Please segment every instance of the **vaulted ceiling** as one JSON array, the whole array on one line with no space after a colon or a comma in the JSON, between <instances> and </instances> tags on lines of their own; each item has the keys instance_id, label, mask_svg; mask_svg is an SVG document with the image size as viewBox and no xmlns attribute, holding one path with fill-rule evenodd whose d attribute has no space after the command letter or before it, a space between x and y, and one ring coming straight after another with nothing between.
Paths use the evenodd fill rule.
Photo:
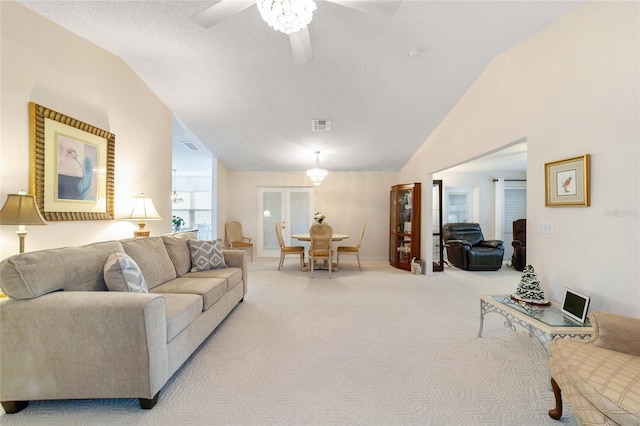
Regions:
<instances>
[{"instance_id":1,"label":"vaulted ceiling","mask_svg":"<svg viewBox=\"0 0 640 426\"><path fill-rule=\"evenodd\" d=\"M207 29L197 24L191 17L218 2L212 1L19 1L25 6L122 58L174 113L187 129L177 137L198 140L231 170L295 171L310 168L315 161L314 151L320 151L320 166L334 171L397 171L402 167L488 65L498 55L574 9L578 1L402 1L392 18L366 13L326 1L319 0L309 30L314 60L304 64L294 63L288 36L267 26L254 5ZM331 119L332 131L312 132L312 119Z\"/></svg>"}]
</instances>

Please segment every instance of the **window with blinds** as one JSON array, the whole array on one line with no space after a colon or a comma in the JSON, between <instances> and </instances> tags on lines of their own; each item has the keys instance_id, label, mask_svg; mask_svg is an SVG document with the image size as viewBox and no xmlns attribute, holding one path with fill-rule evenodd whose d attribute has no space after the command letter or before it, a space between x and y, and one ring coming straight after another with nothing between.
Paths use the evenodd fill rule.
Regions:
<instances>
[{"instance_id":1,"label":"window with blinds","mask_svg":"<svg viewBox=\"0 0 640 426\"><path fill-rule=\"evenodd\" d=\"M514 220L526 218L526 188L505 188L504 193L504 227L503 231L505 235L507 234L512 235L512 224Z\"/></svg>"}]
</instances>

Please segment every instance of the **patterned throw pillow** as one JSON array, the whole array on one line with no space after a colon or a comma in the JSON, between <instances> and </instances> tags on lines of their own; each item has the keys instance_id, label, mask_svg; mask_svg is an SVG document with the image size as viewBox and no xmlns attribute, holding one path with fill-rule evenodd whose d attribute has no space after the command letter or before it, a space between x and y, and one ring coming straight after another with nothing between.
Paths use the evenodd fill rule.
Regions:
<instances>
[{"instance_id":1,"label":"patterned throw pillow","mask_svg":"<svg viewBox=\"0 0 640 426\"><path fill-rule=\"evenodd\" d=\"M187 241L190 249L192 267L191 272L203 271L213 269L226 268L227 266L224 260L222 243L218 240L211 241L201 240L194 240L192 239Z\"/></svg>"},{"instance_id":2,"label":"patterned throw pillow","mask_svg":"<svg viewBox=\"0 0 640 426\"><path fill-rule=\"evenodd\" d=\"M147 285L143 275L138 265L130 256L123 252L114 252L109 257L103 268L104 279L108 289L111 291L133 292L142 293L148 293Z\"/></svg>"}]
</instances>

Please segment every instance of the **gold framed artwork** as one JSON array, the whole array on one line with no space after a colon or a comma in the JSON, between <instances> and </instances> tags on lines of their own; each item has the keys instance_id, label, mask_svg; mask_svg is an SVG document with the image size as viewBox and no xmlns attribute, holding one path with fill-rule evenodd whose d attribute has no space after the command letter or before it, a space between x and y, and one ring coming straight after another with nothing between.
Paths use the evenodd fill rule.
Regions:
<instances>
[{"instance_id":1,"label":"gold framed artwork","mask_svg":"<svg viewBox=\"0 0 640 426\"><path fill-rule=\"evenodd\" d=\"M590 206L590 155L586 154L581 156L553 162L545 163L545 206L550 207Z\"/></svg>"},{"instance_id":2,"label":"gold framed artwork","mask_svg":"<svg viewBox=\"0 0 640 426\"><path fill-rule=\"evenodd\" d=\"M115 135L111 133L32 102L29 105L30 139L30 177L31 193L35 195L38 206L47 221L87 220L112 220L114 216L114 187Z\"/></svg>"}]
</instances>

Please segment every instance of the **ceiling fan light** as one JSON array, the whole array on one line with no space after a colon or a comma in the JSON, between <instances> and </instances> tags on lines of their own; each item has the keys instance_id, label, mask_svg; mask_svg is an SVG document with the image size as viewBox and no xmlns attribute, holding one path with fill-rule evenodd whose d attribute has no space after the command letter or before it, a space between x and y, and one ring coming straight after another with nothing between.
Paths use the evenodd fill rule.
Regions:
<instances>
[{"instance_id":1,"label":"ceiling fan light","mask_svg":"<svg viewBox=\"0 0 640 426\"><path fill-rule=\"evenodd\" d=\"M304 28L311 22L313 13L316 9L316 3L312 0L256 0L257 7L264 21L271 27L286 34L290 34L298 31Z\"/></svg>"}]
</instances>

